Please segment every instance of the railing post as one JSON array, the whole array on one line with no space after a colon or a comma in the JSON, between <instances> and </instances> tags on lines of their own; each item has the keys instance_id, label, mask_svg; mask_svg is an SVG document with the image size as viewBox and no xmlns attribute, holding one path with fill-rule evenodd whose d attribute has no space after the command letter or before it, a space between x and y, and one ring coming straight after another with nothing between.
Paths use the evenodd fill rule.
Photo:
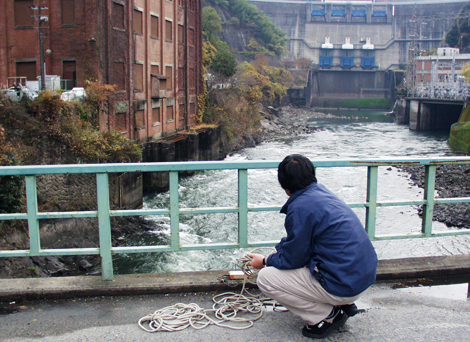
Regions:
<instances>
[{"instance_id":1,"label":"railing post","mask_svg":"<svg viewBox=\"0 0 470 342\"><path fill-rule=\"evenodd\" d=\"M422 228L422 232L424 236L428 237L432 235L432 222L434 206L435 179L436 165L427 165L425 168L425 180L424 199L427 203L423 205Z\"/></svg>"},{"instance_id":2,"label":"railing post","mask_svg":"<svg viewBox=\"0 0 470 342\"><path fill-rule=\"evenodd\" d=\"M240 247L247 247L248 243L248 174L247 169L239 169L238 172L238 242Z\"/></svg>"},{"instance_id":3,"label":"railing post","mask_svg":"<svg viewBox=\"0 0 470 342\"><path fill-rule=\"evenodd\" d=\"M376 222L377 200L377 193L378 171L378 166L368 166L367 183L367 198L366 200L368 204L366 208L366 221L365 228L368 235L371 240L375 238L376 228Z\"/></svg>"},{"instance_id":4,"label":"railing post","mask_svg":"<svg viewBox=\"0 0 470 342\"><path fill-rule=\"evenodd\" d=\"M30 255L35 256L39 255L40 248L40 242L39 221L37 218L38 208L37 195L36 176L25 176L26 191L27 205L28 229L30 242Z\"/></svg>"},{"instance_id":5,"label":"railing post","mask_svg":"<svg viewBox=\"0 0 470 342\"><path fill-rule=\"evenodd\" d=\"M179 180L179 175L177 171L173 171L169 173L170 198L170 216L171 238L171 246L172 250L180 250L179 229L179 219L180 221L179 212L179 194L178 190Z\"/></svg>"},{"instance_id":6,"label":"railing post","mask_svg":"<svg viewBox=\"0 0 470 342\"><path fill-rule=\"evenodd\" d=\"M111 235L110 212L109 192L108 175L107 173L96 173L97 185L97 192L98 214L99 228L100 250L102 273L102 280L113 280L113 271L112 250L111 252L112 244Z\"/></svg>"}]
</instances>

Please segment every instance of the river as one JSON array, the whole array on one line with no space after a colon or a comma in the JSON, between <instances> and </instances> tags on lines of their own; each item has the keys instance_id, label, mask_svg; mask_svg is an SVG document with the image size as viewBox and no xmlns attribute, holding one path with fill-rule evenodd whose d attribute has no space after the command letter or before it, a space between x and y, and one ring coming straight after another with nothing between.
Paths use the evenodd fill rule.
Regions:
<instances>
[{"instance_id":1,"label":"river","mask_svg":"<svg viewBox=\"0 0 470 342\"><path fill-rule=\"evenodd\" d=\"M316 159L332 159L394 157L437 157L453 155L447 143L448 132L419 132L409 130L407 126L398 125L382 111L329 111L332 115L327 118L312 118L308 123L317 129L311 134L288 134L227 156L225 160L281 160L288 154L299 153L309 157L314 163ZM116 274L213 270L234 268L237 259L245 254L246 250L209 250L199 251L118 255L115 259ZM229 206L236 206L237 174L234 170L201 172L181 180L180 189L180 207ZM459 254L470 253L470 237L461 236L436 238L380 241L373 242L380 259ZM237 214L208 214L204 215L188 215L180 217L181 243L235 242L237 238ZM317 168L317 180L347 202L365 201L366 188L366 168ZM249 205L281 205L288 199L283 190L279 187L275 170L250 170L248 174ZM410 183L409 175L395 168L379 167L378 200L406 200L423 198L423 190ZM417 208L412 206L378 208L376 234L420 232L421 219L417 214ZM284 216L276 212L249 214L249 240L277 240L285 235L283 224ZM138 237L129 239L129 245L164 244L169 240L169 217L155 216L147 218L155 223L155 229ZM167 193L148 196L144 199L144 208L168 208L169 197ZM433 230L448 230L443 223L433 222ZM354 209L364 223L365 209Z\"/></svg>"}]
</instances>

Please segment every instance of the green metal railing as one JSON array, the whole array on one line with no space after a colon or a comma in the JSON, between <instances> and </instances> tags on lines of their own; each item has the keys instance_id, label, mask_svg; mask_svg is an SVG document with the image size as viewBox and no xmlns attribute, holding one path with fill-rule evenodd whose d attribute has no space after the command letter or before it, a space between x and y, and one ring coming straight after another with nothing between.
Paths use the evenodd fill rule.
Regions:
<instances>
[{"instance_id":1,"label":"green metal railing","mask_svg":"<svg viewBox=\"0 0 470 342\"><path fill-rule=\"evenodd\" d=\"M279 211L281 206L250 206L248 199L248 169L270 169L277 168L279 161L218 161L216 162L185 162L110 164L53 165L43 166L14 166L0 167L0 176L25 176L27 213L0 214L0 220L27 220L30 242L30 250L0 250L0 257L15 257L73 255L100 255L102 263L102 280L113 280L113 266L112 255L119 253L134 253L236 248L273 246L279 241L248 241L248 212ZM432 232L433 209L435 204L448 203L470 203L470 197L448 198L434 198L436 166L447 164L470 164L470 157L447 157L430 159L402 159L314 160L315 168L346 167L367 167L367 189L365 202L347 203L352 208L365 208L366 212L365 228L371 240L386 240L470 234L470 229L460 229ZM169 172L170 194L170 208L160 209L110 210L108 174L112 173L139 172ZM97 211L58 212L38 212L36 176L54 174L96 174L97 194ZM179 208L179 171L224 170L228 169L238 170L238 205L233 207ZM170 245L136 246L112 247L110 218L120 216L148 216L150 215L166 215L170 217L171 236ZM41 248L39 220L44 219L83 218L97 217L99 225L99 248L79 248L45 249ZM181 245L179 238L179 225L180 215L197 214L214 214L217 213L238 213L238 241L233 243L220 243ZM378 166L420 165L424 167L426 176L424 196L423 200L385 201L377 202ZM422 227L420 233L376 235L376 215L378 207L401 206L407 205L423 205Z\"/></svg>"}]
</instances>

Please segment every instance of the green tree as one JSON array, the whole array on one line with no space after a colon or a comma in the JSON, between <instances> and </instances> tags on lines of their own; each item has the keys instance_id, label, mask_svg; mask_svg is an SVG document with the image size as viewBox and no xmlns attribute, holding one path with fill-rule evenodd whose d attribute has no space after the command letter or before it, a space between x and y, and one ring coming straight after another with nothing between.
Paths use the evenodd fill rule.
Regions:
<instances>
[{"instance_id":1,"label":"green tree","mask_svg":"<svg viewBox=\"0 0 470 342\"><path fill-rule=\"evenodd\" d=\"M214 57L212 65L211 64L211 69L224 76L230 77L236 74L237 68L237 62L233 53L231 53L228 46L225 42L220 42L222 43L218 46L218 50Z\"/></svg>"},{"instance_id":2,"label":"green tree","mask_svg":"<svg viewBox=\"0 0 470 342\"><path fill-rule=\"evenodd\" d=\"M240 26L250 30L252 34L252 39L256 41L256 45L253 41L250 48L254 52L261 52L273 54L279 57L286 52L285 45L286 44L285 33L273 24L269 17L268 17L254 5L249 4L247 0L230 0L229 2L231 14L239 19L240 23Z\"/></svg>"},{"instance_id":3,"label":"green tree","mask_svg":"<svg viewBox=\"0 0 470 342\"><path fill-rule=\"evenodd\" d=\"M466 77L465 78L465 80L470 81L470 63L468 62L464 64L462 68L462 76Z\"/></svg>"},{"instance_id":4,"label":"green tree","mask_svg":"<svg viewBox=\"0 0 470 342\"><path fill-rule=\"evenodd\" d=\"M470 24L467 17L470 11L470 4L466 4L460 11L458 17L454 21L452 27L446 35L445 40L449 47L460 47L462 51L467 51L470 43Z\"/></svg>"},{"instance_id":5,"label":"green tree","mask_svg":"<svg viewBox=\"0 0 470 342\"><path fill-rule=\"evenodd\" d=\"M218 10L227 9L229 8L229 2L226 0L203 0L203 6L205 7L210 6Z\"/></svg>"},{"instance_id":6,"label":"green tree","mask_svg":"<svg viewBox=\"0 0 470 342\"><path fill-rule=\"evenodd\" d=\"M210 7L205 7L203 10L203 62L206 67L210 70L226 77L232 76L236 73L237 67L235 56L231 51L227 43L220 40L216 33L224 32L223 31L220 17L214 8Z\"/></svg>"},{"instance_id":7,"label":"green tree","mask_svg":"<svg viewBox=\"0 0 470 342\"><path fill-rule=\"evenodd\" d=\"M203 33L206 37L208 41L212 41L214 34L219 32L223 32L220 15L219 16L214 8L210 7L204 7L202 14L202 19Z\"/></svg>"}]
</instances>

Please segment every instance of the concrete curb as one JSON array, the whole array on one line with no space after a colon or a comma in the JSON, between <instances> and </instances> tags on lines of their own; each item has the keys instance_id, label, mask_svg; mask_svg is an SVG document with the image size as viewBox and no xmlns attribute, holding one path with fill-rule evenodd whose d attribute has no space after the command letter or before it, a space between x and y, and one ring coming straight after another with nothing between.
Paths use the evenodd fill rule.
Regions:
<instances>
[{"instance_id":1,"label":"concrete curb","mask_svg":"<svg viewBox=\"0 0 470 342\"><path fill-rule=\"evenodd\" d=\"M116 275L113 281L102 281L100 276L85 276L38 278L0 279L0 301L51 299L57 299L79 297L137 295L142 294L159 294L185 292L195 292L234 289L241 286L241 282L236 287L229 287L221 278L229 272L223 271L188 272L159 274L144 274ZM403 286L421 283L428 285L433 284L470 282L470 255L449 256L380 260L377 275L377 281L389 281L402 282ZM251 288L257 285L249 284Z\"/></svg>"}]
</instances>

